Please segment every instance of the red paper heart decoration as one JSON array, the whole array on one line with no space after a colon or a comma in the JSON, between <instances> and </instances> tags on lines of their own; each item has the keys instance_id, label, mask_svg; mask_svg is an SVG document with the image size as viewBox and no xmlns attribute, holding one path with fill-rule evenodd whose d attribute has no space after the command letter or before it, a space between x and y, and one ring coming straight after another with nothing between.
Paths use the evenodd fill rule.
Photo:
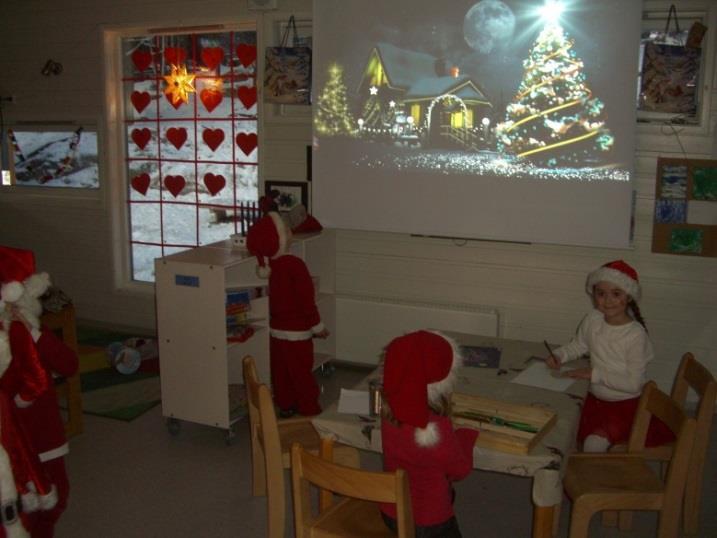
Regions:
<instances>
[{"instance_id":1,"label":"red paper heart decoration","mask_svg":"<svg viewBox=\"0 0 717 538\"><path fill-rule=\"evenodd\" d=\"M178 66L184 63L186 59L186 52L184 49L177 47L167 47L164 51L164 56L167 63Z\"/></svg>"},{"instance_id":2,"label":"red paper heart decoration","mask_svg":"<svg viewBox=\"0 0 717 538\"><path fill-rule=\"evenodd\" d=\"M184 187L186 183L184 177L180 175L173 176L169 175L165 177L164 182L165 186L174 197L176 198L181 191Z\"/></svg>"},{"instance_id":3,"label":"red paper heart decoration","mask_svg":"<svg viewBox=\"0 0 717 538\"><path fill-rule=\"evenodd\" d=\"M223 99L222 93L214 89L203 89L200 94L200 98L208 112L212 112L221 102Z\"/></svg>"},{"instance_id":4,"label":"red paper heart decoration","mask_svg":"<svg viewBox=\"0 0 717 538\"><path fill-rule=\"evenodd\" d=\"M147 69L151 63L152 59L151 53L148 51L138 49L133 52L131 56L133 62L138 71L143 71Z\"/></svg>"},{"instance_id":5,"label":"red paper heart decoration","mask_svg":"<svg viewBox=\"0 0 717 538\"><path fill-rule=\"evenodd\" d=\"M132 188L141 194L146 195L150 182L150 177L147 173L143 173L139 175L132 178L131 181Z\"/></svg>"},{"instance_id":6,"label":"red paper heart decoration","mask_svg":"<svg viewBox=\"0 0 717 538\"><path fill-rule=\"evenodd\" d=\"M204 129L202 136L204 142L214 151L219 147L224 140L225 137L223 129Z\"/></svg>"},{"instance_id":7,"label":"red paper heart decoration","mask_svg":"<svg viewBox=\"0 0 717 538\"><path fill-rule=\"evenodd\" d=\"M151 100L150 93L146 92L133 91L131 95L131 101L138 113L141 113L149 104Z\"/></svg>"},{"instance_id":8,"label":"red paper heart decoration","mask_svg":"<svg viewBox=\"0 0 717 538\"><path fill-rule=\"evenodd\" d=\"M255 45L239 44L236 48L237 56L242 66L247 67L255 61L257 56L256 47Z\"/></svg>"},{"instance_id":9,"label":"red paper heart decoration","mask_svg":"<svg viewBox=\"0 0 717 538\"><path fill-rule=\"evenodd\" d=\"M187 139L187 132L185 128L175 128L173 127L167 130L167 139L179 150Z\"/></svg>"},{"instance_id":10,"label":"red paper heart decoration","mask_svg":"<svg viewBox=\"0 0 717 538\"><path fill-rule=\"evenodd\" d=\"M181 99L176 102L174 102L171 94L165 94L165 96L168 102L176 109L177 109L183 105L184 103Z\"/></svg>"},{"instance_id":11,"label":"red paper heart decoration","mask_svg":"<svg viewBox=\"0 0 717 538\"><path fill-rule=\"evenodd\" d=\"M212 47L208 48L204 48L201 53L201 58L204 63L208 69L213 70L220 64L223 59L224 55L224 50L220 47Z\"/></svg>"},{"instance_id":12,"label":"red paper heart decoration","mask_svg":"<svg viewBox=\"0 0 717 538\"><path fill-rule=\"evenodd\" d=\"M221 175L215 175L212 173L208 173L204 175L204 182L211 195L215 195L223 189L226 184L225 178Z\"/></svg>"},{"instance_id":13,"label":"red paper heart decoration","mask_svg":"<svg viewBox=\"0 0 717 538\"><path fill-rule=\"evenodd\" d=\"M255 104L257 100L257 96L256 87L241 86L237 90L237 95L240 100L245 108L249 109Z\"/></svg>"},{"instance_id":14,"label":"red paper heart decoration","mask_svg":"<svg viewBox=\"0 0 717 538\"><path fill-rule=\"evenodd\" d=\"M257 146L258 140L256 133L245 133L241 132L236 137L236 143L248 157Z\"/></svg>"},{"instance_id":15,"label":"red paper heart decoration","mask_svg":"<svg viewBox=\"0 0 717 538\"><path fill-rule=\"evenodd\" d=\"M137 146L142 150L144 149L151 138L151 133L150 129L146 128L140 129L136 128L131 131L131 137Z\"/></svg>"}]
</instances>

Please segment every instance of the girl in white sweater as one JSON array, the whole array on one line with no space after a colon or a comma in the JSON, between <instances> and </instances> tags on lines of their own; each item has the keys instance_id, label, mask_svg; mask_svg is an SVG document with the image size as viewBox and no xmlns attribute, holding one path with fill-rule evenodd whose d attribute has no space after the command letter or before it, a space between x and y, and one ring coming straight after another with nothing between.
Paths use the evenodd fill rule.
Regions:
<instances>
[{"instance_id":1,"label":"girl in white sweater","mask_svg":"<svg viewBox=\"0 0 717 538\"><path fill-rule=\"evenodd\" d=\"M602 266L588 275L586 289L592 297L595 308L582 321L575 336L570 343L555 350L547 360L548 367L559 370L562 364L589 354L590 366L567 371L565 376L590 380L589 392L583 407L578 433L578 442L586 452L605 452L611 445L627 443L641 392L646 380L646 367L654 356L653 348L637 303L641 293L637 272L623 260L616 260ZM669 441L670 433L662 423L652 424L647 442L649 446Z\"/></svg>"}]
</instances>

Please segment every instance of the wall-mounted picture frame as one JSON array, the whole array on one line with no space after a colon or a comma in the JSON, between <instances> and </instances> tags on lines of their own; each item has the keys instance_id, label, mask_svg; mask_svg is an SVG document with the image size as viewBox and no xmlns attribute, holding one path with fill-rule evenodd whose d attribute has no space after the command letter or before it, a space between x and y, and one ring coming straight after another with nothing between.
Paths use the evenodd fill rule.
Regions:
<instances>
[{"instance_id":1,"label":"wall-mounted picture frame","mask_svg":"<svg viewBox=\"0 0 717 538\"><path fill-rule=\"evenodd\" d=\"M284 212L289 211L300 204L304 205L309 212L308 201L308 186L307 182L277 181L270 180L265 182L265 194L271 197L271 191L278 191L278 195L275 199L277 203L279 212Z\"/></svg>"}]
</instances>

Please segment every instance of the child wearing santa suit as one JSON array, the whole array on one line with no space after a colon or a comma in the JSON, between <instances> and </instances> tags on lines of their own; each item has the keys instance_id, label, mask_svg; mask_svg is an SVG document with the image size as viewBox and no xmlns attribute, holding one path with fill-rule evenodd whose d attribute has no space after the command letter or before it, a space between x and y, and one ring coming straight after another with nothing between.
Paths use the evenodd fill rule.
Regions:
<instances>
[{"instance_id":1,"label":"child wearing santa suit","mask_svg":"<svg viewBox=\"0 0 717 538\"><path fill-rule=\"evenodd\" d=\"M422 330L396 338L387 346L384 357L382 420L381 426L384 466L385 471L405 470L408 475L417 538L460 538L461 534L453 509L453 491L452 483L467 476L473 465L473 447L479 432L467 428L454 429L450 417L450 398L462 358L456 343L441 333ZM396 530L396 504L381 503L381 509L385 522L392 530Z\"/></svg>"},{"instance_id":2,"label":"child wearing santa suit","mask_svg":"<svg viewBox=\"0 0 717 538\"><path fill-rule=\"evenodd\" d=\"M49 278L45 273L35 274L34 255L29 251L0 246L0 278L2 282L2 298L3 308L0 316L3 326L10 327L10 340L26 339L29 347L33 347L45 374L49 380L45 389L32 401L23 401L21 397L15 399L17 407L16 415L21 427L27 435L45 474L56 488L57 502L52 509L34 511L27 516L27 524L33 538L53 537L55 524L66 507L69 494L69 486L63 456L69 452L57 401L57 395L51 379L52 372L67 377L77 372L78 362L76 354L50 330L40 327L39 315L43 312L39 298L49 287Z\"/></svg>"},{"instance_id":3,"label":"child wearing santa suit","mask_svg":"<svg viewBox=\"0 0 717 538\"><path fill-rule=\"evenodd\" d=\"M290 416L296 412L306 416L315 415L321 411L319 403L319 387L312 373L314 358L312 337L326 338L329 334L322 323L315 301L315 288L307 267L303 260L288 253L288 247L292 234L278 213L270 211L255 223L248 231L246 243L248 251L257 257L258 265L257 270L258 276L269 279L270 353L270 368L274 399L282 417ZM268 268L264 259L268 257Z\"/></svg>"}]
</instances>

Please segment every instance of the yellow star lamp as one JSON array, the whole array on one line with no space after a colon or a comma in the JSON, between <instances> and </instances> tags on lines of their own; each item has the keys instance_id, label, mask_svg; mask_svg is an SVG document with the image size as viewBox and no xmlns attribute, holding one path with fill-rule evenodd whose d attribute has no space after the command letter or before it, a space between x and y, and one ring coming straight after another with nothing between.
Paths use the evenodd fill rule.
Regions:
<instances>
[{"instance_id":1,"label":"yellow star lamp","mask_svg":"<svg viewBox=\"0 0 717 538\"><path fill-rule=\"evenodd\" d=\"M190 93L196 93L193 84L196 75L188 74L186 66L181 66L171 65L171 74L163 76L167 83L164 92L170 98L173 105L177 105L182 102L188 103Z\"/></svg>"}]
</instances>

